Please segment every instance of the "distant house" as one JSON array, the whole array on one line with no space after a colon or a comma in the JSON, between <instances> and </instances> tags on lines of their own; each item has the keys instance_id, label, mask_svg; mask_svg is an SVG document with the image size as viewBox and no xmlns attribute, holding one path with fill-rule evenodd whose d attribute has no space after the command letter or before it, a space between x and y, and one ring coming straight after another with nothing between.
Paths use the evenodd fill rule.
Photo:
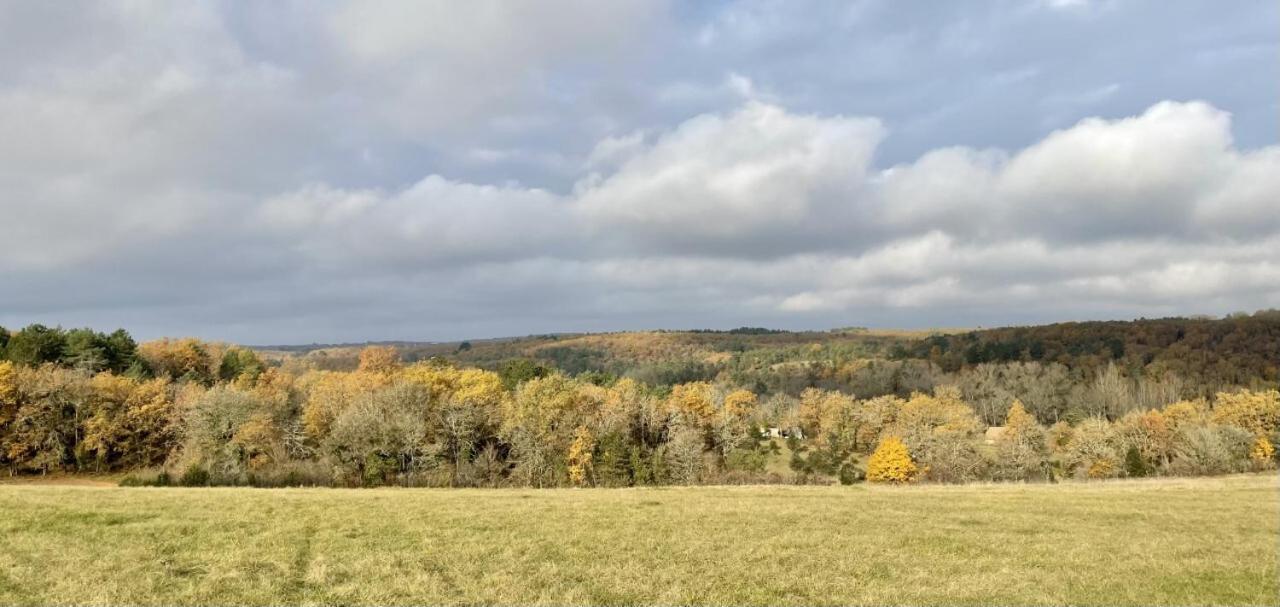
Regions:
<instances>
[{"instance_id":1,"label":"distant house","mask_svg":"<svg viewBox=\"0 0 1280 607\"><path fill-rule=\"evenodd\" d=\"M786 428L772 427L766 427L760 429L760 436L763 438L787 438L793 436L799 439L804 439L803 431L797 427Z\"/></svg>"},{"instance_id":2,"label":"distant house","mask_svg":"<svg viewBox=\"0 0 1280 607\"><path fill-rule=\"evenodd\" d=\"M1002 426L993 426L987 428L984 434L984 442L988 445L993 445L1006 433L1006 427Z\"/></svg>"}]
</instances>

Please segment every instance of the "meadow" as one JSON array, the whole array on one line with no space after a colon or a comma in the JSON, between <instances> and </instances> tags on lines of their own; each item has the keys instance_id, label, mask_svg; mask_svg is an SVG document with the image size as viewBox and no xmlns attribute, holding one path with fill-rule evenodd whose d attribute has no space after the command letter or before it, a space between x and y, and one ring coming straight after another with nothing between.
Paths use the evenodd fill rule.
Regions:
<instances>
[{"instance_id":1,"label":"meadow","mask_svg":"<svg viewBox=\"0 0 1280 607\"><path fill-rule=\"evenodd\" d=\"M606 489L357 489L132 488L19 484L0 486L0 604L462 604L929 604L1067 604L1096 605L1277 604L1280 488L1274 473L1208 478L1126 480L1033 485L1001 484L894 486L769 486Z\"/></svg>"}]
</instances>

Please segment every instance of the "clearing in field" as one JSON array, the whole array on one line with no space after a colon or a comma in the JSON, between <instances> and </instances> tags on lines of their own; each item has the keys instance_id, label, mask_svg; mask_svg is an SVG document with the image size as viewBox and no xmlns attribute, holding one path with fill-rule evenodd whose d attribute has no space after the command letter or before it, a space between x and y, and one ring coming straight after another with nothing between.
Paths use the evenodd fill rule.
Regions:
<instances>
[{"instance_id":1,"label":"clearing in field","mask_svg":"<svg viewBox=\"0 0 1280 607\"><path fill-rule=\"evenodd\" d=\"M1280 540L1280 492L1273 474L1216 478L1067 484L891 487L718 487L575 490L289 489L137 489L33 485L0 486L0 604L262 604L273 603L736 604L1275 604L1277 600L1277 547Z\"/></svg>"}]
</instances>

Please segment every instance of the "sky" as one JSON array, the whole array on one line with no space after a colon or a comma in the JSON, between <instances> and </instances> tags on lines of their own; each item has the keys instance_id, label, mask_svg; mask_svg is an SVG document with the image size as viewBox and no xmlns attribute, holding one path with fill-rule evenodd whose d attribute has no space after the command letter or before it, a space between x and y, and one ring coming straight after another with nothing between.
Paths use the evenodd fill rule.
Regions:
<instances>
[{"instance_id":1,"label":"sky","mask_svg":"<svg viewBox=\"0 0 1280 607\"><path fill-rule=\"evenodd\" d=\"M463 339L553 332L698 328L970 327L1250 311L1280 306L1280 6L1275 1L995 0L985 2L607 1L68 2L0 2L0 325L124 326L141 339L186 335L251 344Z\"/></svg>"}]
</instances>

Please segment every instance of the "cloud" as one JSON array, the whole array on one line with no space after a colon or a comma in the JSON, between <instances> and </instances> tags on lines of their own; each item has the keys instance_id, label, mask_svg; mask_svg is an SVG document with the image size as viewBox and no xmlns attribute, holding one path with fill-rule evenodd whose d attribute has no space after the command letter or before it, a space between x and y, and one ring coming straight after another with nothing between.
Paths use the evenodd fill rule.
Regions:
<instances>
[{"instance_id":1,"label":"cloud","mask_svg":"<svg viewBox=\"0 0 1280 607\"><path fill-rule=\"evenodd\" d=\"M691 7L647 2L599 3L558 0L533 7L494 2L271 4L200 3L17 4L0 9L0 322L129 326L144 337L177 332L254 342L394 338L456 338L564 330L717 326L965 325L1228 311L1280 305L1280 148L1275 142L1277 83L1239 84L1270 66L1275 5L1105 5L1106 10L1037 11L1038 0L1013 7L906 7L878 2L815 6L755 0ZM1174 33L1212 22L1192 41Z\"/></svg>"},{"instance_id":2,"label":"cloud","mask_svg":"<svg viewBox=\"0 0 1280 607\"><path fill-rule=\"evenodd\" d=\"M605 59L624 60L643 32L662 16L665 3L634 0L604 3L581 0L566 0L514 5L494 0L457 3L444 0L346 0L325 16L321 31L326 33L331 52L343 70L341 82L358 98L359 107L375 112L382 123L398 137L426 138L478 120L520 121L539 96L553 66L574 63L584 70Z\"/></svg>"},{"instance_id":3,"label":"cloud","mask_svg":"<svg viewBox=\"0 0 1280 607\"><path fill-rule=\"evenodd\" d=\"M458 183L432 174L402 191L342 190L319 184L266 199L252 219L252 225L261 227L278 240L278 244L303 256L302 262L363 269L374 265L382 272L446 263L465 264L496 258L547 255L559 249L558 237L570 219L558 197L543 190Z\"/></svg>"},{"instance_id":4,"label":"cloud","mask_svg":"<svg viewBox=\"0 0 1280 607\"><path fill-rule=\"evenodd\" d=\"M478 186L432 176L401 192L339 191L319 185L266 201L259 222L292 234L295 248L315 261L371 272L483 262L493 280L512 282L514 273L539 272L548 286L565 283L600 291L596 301L629 310L661 293L730 302L754 314L838 314L860 309L936 310L951 307L1030 305L1084 296L1099 304L1176 308L1178 300L1231 302L1231 293L1247 293L1250 301L1273 301L1280 293L1271 280L1280 266L1274 221L1265 215L1271 176L1280 172L1274 147L1243 155L1231 146L1228 115L1204 103L1159 103L1134 118L1088 119L1017 152L947 148L928 153L916 162L875 172L867 168L884 129L873 119L801 115L752 101L729 114L699 116L647 141L640 134L602 141L595 149L617 167L605 175L592 175L565 196L529 188Z\"/></svg>"},{"instance_id":5,"label":"cloud","mask_svg":"<svg viewBox=\"0 0 1280 607\"><path fill-rule=\"evenodd\" d=\"M1089 118L1070 128L1056 131L1018 153L952 148L926 154L920 161L886 170L882 184L887 210L895 225L917 229L943 228L962 236L991 238L1006 234L1031 235L1053 242L1103 241L1119 238L1175 238L1200 239L1211 235L1203 228L1215 226L1219 235L1242 236L1250 229L1239 217L1261 211L1266 165L1276 158L1266 150L1243 155L1232 146L1229 115L1204 102L1160 102L1137 116L1115 120Z\"/></svg>"},{"instance_id":6,"label":"cloud","mask_svg":"<svg viewBox=\"0 0 1280 607\"><path fill-rule=\"evenodd\" d=\"M651 246L695 250L748 243L765 251L787 246L779 240L802 234L834 236L833 230L854 220L853 198L862 186L874 150L884 131L876 119L796 115L776 106L753 101L728 115L704 115L691 119L630 156L614 173L594 176L579 183L576 194L576 209L602 232Z\"/></svg>"}]
</instances>

